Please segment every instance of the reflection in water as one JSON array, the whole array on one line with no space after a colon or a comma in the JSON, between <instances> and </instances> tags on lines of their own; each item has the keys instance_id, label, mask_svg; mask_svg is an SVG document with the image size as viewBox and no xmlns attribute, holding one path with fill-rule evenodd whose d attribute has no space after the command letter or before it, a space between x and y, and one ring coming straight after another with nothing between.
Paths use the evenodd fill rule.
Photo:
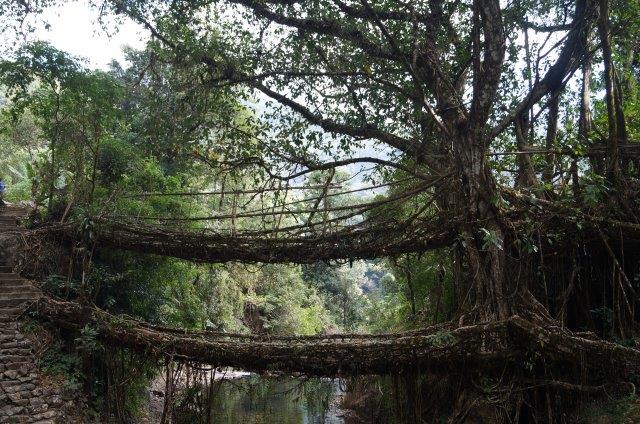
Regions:
<instances>
[{"instance_id":1,"label":"reflection in water","mask_svg":"<svg viewBox=\"0 0 640 424\"><path fill-rule=\"evenodd\" d=\"M231 423L254 424L276 423L287 424L325 424L344 423L338 404L343 393L337 380L313 379L305 380L290 378L264 378L252 375L240 378L217 381L212 389L213 398L210 411L210 423ZM180 414L178 421L185 423L203 421L201 416L197 419Z\"/></svg>"}]
</instances>

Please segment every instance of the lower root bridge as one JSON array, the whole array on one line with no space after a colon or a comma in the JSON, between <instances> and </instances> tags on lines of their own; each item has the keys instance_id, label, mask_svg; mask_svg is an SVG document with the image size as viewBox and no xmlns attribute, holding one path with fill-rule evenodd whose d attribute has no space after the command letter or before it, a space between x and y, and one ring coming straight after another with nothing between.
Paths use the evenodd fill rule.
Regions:
<instances>
[{"instance_id":1,"label":"lower root bridge","mask_svg":"<svg viewBox=\"0 0 640 424\"><path fill-rule=\"evenodd\" d=\"M640 374L640 351L598 339L591 333L573 333L557 326L543 326L518 316L501 321L456 327L451 324L437 325L416 331L377 335L347 334L289 337L247 335L208 331L190 331L150 325L127 317L113 315L94 307L84 307L77 303L57 300L45 296L31 307L39 319L52 322L68 330L78 330L88 325L98 329L98 338L105 343L128 348L149 355L187 362L207 364L217 367L231 367L251 371L334 377L412 373L421 372L444 375L457 372L508 373L534 385L550 385L557 389L592 393L616 389L633 393L632 376ZM533 379L541 367L553 376L552 380Z\"/></svg>"}]
</instances>

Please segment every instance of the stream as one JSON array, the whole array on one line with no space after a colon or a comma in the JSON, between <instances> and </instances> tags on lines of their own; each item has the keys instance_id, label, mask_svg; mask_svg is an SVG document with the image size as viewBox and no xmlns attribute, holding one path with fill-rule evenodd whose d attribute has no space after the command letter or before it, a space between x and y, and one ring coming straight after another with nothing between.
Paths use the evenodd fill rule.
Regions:
<instances>
[{"instance_id":1,"label":"stream","mask_svg":"<svg viewBox=\"0 0 640 424\"><path fill-rule=\"evenodd\" d=\"M271 378L245 373L237 373L232 377L215 381L213 400L209 411L211 423L221 423L264 424L268 423L289 424L339 424L346 423L339 405L343 393L338 380L324 379L299 379L288 377ZM174 414L174 424L206 422L201 415L203 408L198 412L191 410L181 410L178 406ZM198 396L186 390L181 396ZM192 404L193 398L184 404ZM162 397L155 401L161 403Z\"/></svg>"}]
</instances>

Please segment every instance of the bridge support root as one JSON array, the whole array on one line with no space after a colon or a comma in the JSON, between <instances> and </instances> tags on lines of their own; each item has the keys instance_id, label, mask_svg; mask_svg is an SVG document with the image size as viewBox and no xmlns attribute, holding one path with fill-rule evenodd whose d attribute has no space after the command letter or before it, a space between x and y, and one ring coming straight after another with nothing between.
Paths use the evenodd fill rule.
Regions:
<instances>
[{"instance_id":1,"label":"bridge support root","mask_svg":"<svg viewBox=\"0 0 640 424\"><path fill-rule=\"evenodd\" d=\"M98 338L110 345L126 347L141 353L180 361L207 364L217 367L232 367L249 371L315 376L344 377L364 375L402 375L420 373L448 376L452 374L469 376L469 381L455 404L456 414L463 416L480 394L498 393L511 399L511 405L518 399L524 409L531 407L531 398L541 398L550 409L551 395L577 397L634 393L640 370L640 351L602 340L591 333L574 333L555 325L545 325L517 316L498 322L458 327L447 325L435 326L424 330L390 335L342 335L307 337L262 337L234 334L188 331L152 326L130 319L111 315L96 308L84 308L77 304L44 297L35 306L38 317L70 330L77 330L89 325L98 330Z\"/></svg>"}]
</instances>

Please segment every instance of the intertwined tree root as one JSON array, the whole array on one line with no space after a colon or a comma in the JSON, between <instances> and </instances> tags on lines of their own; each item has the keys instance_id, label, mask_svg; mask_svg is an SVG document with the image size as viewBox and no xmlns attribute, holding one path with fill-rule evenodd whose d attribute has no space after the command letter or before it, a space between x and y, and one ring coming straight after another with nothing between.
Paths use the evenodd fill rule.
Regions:
<instances>
[{"instance_id":1,"label":"intertwined tree root","mask_svg":"<svg viewBox=\"0 0 640 424\"><path fill-rule=\"evenodd\" d=\"M378 335L339 335L291 337L259 336L201 331L189 331L149 325L126 317L112 315L94 307L84 307L77 303L57 300L45 296L32 308L39 319L50 321L68 330L77 330L89 325L98 330L98 338L109 345L129 348L149 355L169 357L179 361L205 363L217 367L231 367L258 372L271 372L317 376L340 377L359 375L378 375L420 372L445 375L462 370L492 374L509 369L509 374L522 376L522 380L551 386L557 389L594 393L616 386L623 387L625 392L634 390L633 384L640 373L640 350L601 340L591 333L575 333L556 326L543 326L518 316L501 321L456 327L451 324L439 325L417 331ZM549 376L542 380L535 375Z\"/></svg>"}]
</instances>

